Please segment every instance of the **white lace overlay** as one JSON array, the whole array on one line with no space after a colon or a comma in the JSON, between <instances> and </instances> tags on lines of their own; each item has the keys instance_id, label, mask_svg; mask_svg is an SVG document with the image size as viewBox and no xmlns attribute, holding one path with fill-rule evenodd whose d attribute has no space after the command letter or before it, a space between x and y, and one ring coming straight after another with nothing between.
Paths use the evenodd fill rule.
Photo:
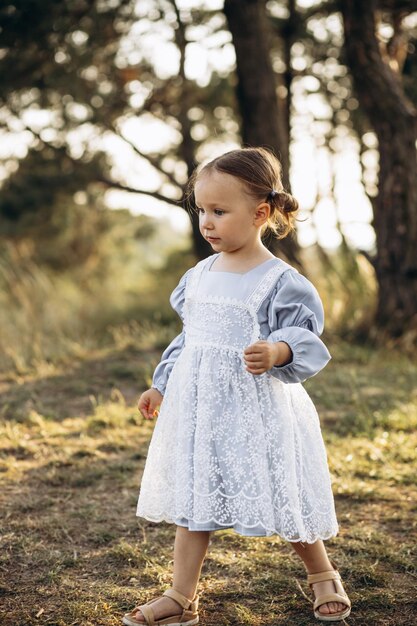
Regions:
<instances>
[{"instance_id":1,"label":"white lace overlay","mask_svg":"<svg viewBox=\"0 0 417 626\"><path fill-rule=\"evenodd\" d=\"M277 534L289 541L301 541L309 543L336 535L338 530L326 454L317 413L311 400L301 384L284 384L269 374L253 375L246 371L243 356L244 349L261 338L256 312L287 266L278 260L266 274L246 301L216 296L200 298L194 296L206 259L196 265L186 286L184 310L185 345L171 372L149 449L136 514L149 520L181 523L192 529L209 530L231 527L242 534Z\"/></svg>"}]
</instances>

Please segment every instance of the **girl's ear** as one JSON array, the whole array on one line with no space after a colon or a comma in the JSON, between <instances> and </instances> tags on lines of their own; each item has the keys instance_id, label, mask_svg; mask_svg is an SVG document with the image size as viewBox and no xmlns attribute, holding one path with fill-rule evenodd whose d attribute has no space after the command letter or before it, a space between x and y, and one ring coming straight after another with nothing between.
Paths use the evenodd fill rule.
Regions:
<instances>
[{"instance_id":1,"label":"girl's ear","mask_svg":"<svg viewBox=\"0 0 417 626\"><path fill-rule=\"evenodd\" d=\"M256 207L254 217L254 221L255 225L260 226L264 224L268 219L270 215L271 210L270 205L266 202L262 202Z\"/></svg>"}]
</instances>

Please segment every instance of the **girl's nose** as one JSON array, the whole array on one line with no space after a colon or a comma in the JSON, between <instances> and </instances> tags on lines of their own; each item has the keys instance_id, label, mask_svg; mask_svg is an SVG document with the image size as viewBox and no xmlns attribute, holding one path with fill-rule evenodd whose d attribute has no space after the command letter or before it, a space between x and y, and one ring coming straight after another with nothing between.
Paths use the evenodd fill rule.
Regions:
<instances>
[{"instance_id":1,"label":"girl's nose","mask_svg":"<svg viewBox=\"0 0 417 626\"><path fill-rule=\"evenodd\" d=\"M212 226L211 219L207 214L200 214L200 225L205 228L210 227Z\"/></svg>"}]
</instances>

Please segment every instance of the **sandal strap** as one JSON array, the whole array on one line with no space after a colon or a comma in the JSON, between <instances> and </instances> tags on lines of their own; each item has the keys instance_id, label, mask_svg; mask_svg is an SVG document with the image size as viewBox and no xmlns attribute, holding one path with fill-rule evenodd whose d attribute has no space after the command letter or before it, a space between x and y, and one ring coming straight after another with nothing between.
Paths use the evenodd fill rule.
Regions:
<instances>
[{"instance_id":1,"label":"sandal strap","mask_svg":"<svg viewBox=\"0 0 417 626\"><path fill-rule=\"evenodd\" d=\"M193 601L188 599L188 598L179 592L172 588L168 588L163 594L164 595L170 597L176 601L184 610L187 610L193 603Z\"/></svg>"},{"instance_id":2,"label":"sandal strap","mask_svg":"<svg viewBox=\"0 0 417 626\"><path fill-rule=\"evenodd\" d=\"M148 604L145 604L138 607L138 608L142 613L145 620L147 626L155 626L155 622L154 613L152 609Z\"/></svg>"},{"instance_id":3,"label":"sandal strap","mask_svg":"<svg viewBox=\"0 0 417 626\"><path fill-rule=\"evenodd\" d=\"M197 595L196 595L189 608L190 611L194 613L197 613L198 611L199 600L199 596Z\"/></svg>"},{"instance_id":4,"label":"sandal strap","mask_svg":"<svg viewBox=\"0 0 417 626\"><path fill-rule=\"evenodd\" d=\"M330 571L326 571L313 574L307 574L307 581L309 585L317 582L321 582L329 580L342 580L339 572L334 570Z\"/></svg>"},{"instance_id":5,"label":"sandal strap","mask_svg":"<svg viewBox=\"0 0 417 626\"><path fill-rule=\"evenodd\" d=\"M328 594L324 594L317 597L314 603L314 610L326 603L331 602L339 602L344 604L348 607L351 608L351 603L348 597L344 595L337 593L330 593Z\"/></svg>"}]
</instances>

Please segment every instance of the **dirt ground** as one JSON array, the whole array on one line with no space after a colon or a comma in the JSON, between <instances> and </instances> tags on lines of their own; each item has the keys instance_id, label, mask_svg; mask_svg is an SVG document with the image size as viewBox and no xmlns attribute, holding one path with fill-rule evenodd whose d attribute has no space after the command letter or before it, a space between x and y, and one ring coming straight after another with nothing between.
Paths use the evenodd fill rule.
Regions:
<instances>
[{"instance_id":1,"label":"dirt ground","mask_svg":"<svg viewBox=\"0 0 417 626\"><path fill-rule=\"evenodd\" d=\"M97 353L77 362L41 366L25 374L0 374L0 549L0 625L5 626L113 626L121 623L121 616L135 605L150 599L170 585L174 526L154 524L135 517L138 488L153 424L143 421L136 408L136 400L149 381L149 374L161 353L130 349ZM319 410L327 450L340 528L339 535L326 543L330 556L336 561L354 608L345 623L354 626L411 626L416 624L416 532L417 366L403 356L343 346L334 346L332 364L305 385ZM289 544L278 537L244 538L227 530L213 534L200 585L201 599L200 622L206 626L249 625L253 626L308 625L315 623L303 566Z\"/></svg>"}]
</instances>

